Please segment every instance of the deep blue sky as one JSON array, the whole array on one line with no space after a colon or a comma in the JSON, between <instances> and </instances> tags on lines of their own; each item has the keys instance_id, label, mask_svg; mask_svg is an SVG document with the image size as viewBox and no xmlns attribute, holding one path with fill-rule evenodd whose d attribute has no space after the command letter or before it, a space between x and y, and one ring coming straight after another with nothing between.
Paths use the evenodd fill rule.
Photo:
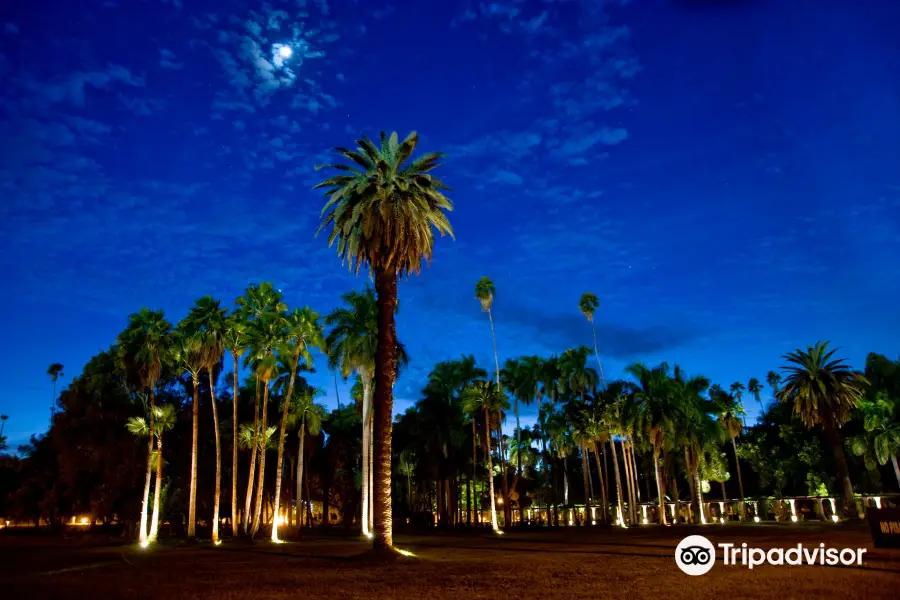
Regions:
<instances>
[{"instance_id":1,"label":"deep blue sky","mask_svg":"<svg viewBox=\"0 0 900 600\"><path fill-rule=\"evenodd\" d=\"M442 176L454 188L456 241L437 240L433 267L402 285L398 329L414 360L396 387L398 411L413 402L433 362L470 352L490 366L489 327L473 295L474 280L487 274L497 282L495 313L500 359L530 353L547 354L590 341L590 329L576 307L583 290L598 293L600 351L611 376L634 360L675 362L724 384L767 374L784 352L820 339L832 340L858 366L869 350L898 355L900 275L900 3L889 0L631 0L550 0L475 2L300 0L261 2L169 0L5 1L0 8L0 249L0 313L6 315L0 364L0 411L6 414L11 447L46 427L52 397L45 367L56 360L66 365L65 385L94 353L109 346L132 312L144 306L163 309L176 322L196 297L211 293L229 304L251 281L274 281L290 303L328 312L343 292L365 281L348 275L322 238L313 238L322 201L310 188L327 149L380 130L420 131L422 148L448 153ZM295 55L280 67L273 63L273 44L291 44ZM324 372L314 378L334 404L334 389Z\"/></svg>"}]
</instances>

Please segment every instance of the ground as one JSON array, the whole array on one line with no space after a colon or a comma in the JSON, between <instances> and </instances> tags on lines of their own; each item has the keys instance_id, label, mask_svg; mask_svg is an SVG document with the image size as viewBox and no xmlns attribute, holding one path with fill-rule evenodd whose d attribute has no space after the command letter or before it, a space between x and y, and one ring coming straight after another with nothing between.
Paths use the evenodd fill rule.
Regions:
<instances>
[{"instance_id":1,"label":"ground","mask_svg":"<svg viewBox=\"0 0 900 600\"><path fill-rule=\"evenodd\" d=\"M798 524L794 525L732 524L721 526L591 530L568 529L510 532L499 538L483 532L399 534L395 545L414 554L387 565L359 558L369 545L358 539L319 535L280 545L264 542L253 544L225 542L221 546L161 544L149 549L94 535L70 536L68 540L6 532L0 538L0 597L33 600L52 598L129 599L157 598L169 600L212 598L224 600L310 598L399 598L419 600L450 598L595 598L603 597L668 599L728 598L897 598L900 587L900 549L874 549L865 525ZM862 566L727 567L718 562L706 576L690 577L678 570L673 557L676 544L688 534L704 534L714 543L729 542L763 548L796 546L798 542L813 548L823 542L829 547L867 548Z\"/></svg>"}]
</instances>

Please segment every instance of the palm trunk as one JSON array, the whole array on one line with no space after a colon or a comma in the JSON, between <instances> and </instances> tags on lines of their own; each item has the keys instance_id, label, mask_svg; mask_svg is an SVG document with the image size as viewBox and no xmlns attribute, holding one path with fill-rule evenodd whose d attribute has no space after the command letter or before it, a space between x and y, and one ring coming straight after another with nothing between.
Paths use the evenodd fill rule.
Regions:
<instances>
[{"instance_id":1,"label":"palm trunk","mask_svg":"<svg viewBox=\"0 0 900 600\"><path fill-rule=\"evenodd\" d=\"M706 514L703 501L702 482L699 473L699 466L694 469L695 486L696 490L700 522L704 524L707 522Z\"/></svg>"},{"instance_id":2,"label":"palm trunk","mask_svg":"<svg viewBox=\"0 0 900 600\"><path fill-rule=\"evenodd\" d=\"M661 525L668 525L665 512L664 491L663 483L660 478L659 453L659 449L657 445L653 445L653 453L654 469L658 493L659 521Z\"/></svg>"},{"instance_id":3,"label":"palm trunk","mask_svg":"<svg viewBox=\"0 0 900 600\"><path fill-rule=\"evenodd\" d=\"M299 442L296 475L296 499L297 521L298 528L302 527L303 516L302 501L302 487L304 464L304 447L306 428L304 419L301 423L298 433Z\"/></svg>"},{"instance_id":4,"label":"palm trunk","mask_svg":"<svg viewBox=\"0 0 900 600\"><path fill-rule=\"evenodd\" d=\"M567 473L568 470L567 465L567 456L563 456L563 471L564 493L564 505L567 506L569 505L569 489Z\"/></svg>"},{"instance_id":5,"label":"palm trunk","mask_svg":"<svg viewBox=\"0 0 900 600\"><path fill-rule=\"evenodd\" d=\"M233 377L233 441L232 464L232 489L231 508L232 536L238 535L238 388L239 384L238 367L238 353L232 352L234 362Z\"/></svg>"},{"instance_id":6,"label":"palm trunk","mask_svg":"<svg viewBox=\"0 0 900 600\"><path fill-rule=\"evenodd\" d=\"M498 451L500 454L502 486L505 498L504 505L504 510L505 526L509 527L509 497L508 482L503 451L502 434L502 428L498 420ZM488 307L488 312L495 363L495 379L498 391L502 389L500 378L499 360L498 356L495 332L492 316L492 310Z\"/></svg>"},{"instance_id":7,"label":"palm trunk","mask_svg":"<svg viewBox=\"0 0 900 600\"><path fill-rule=\"evenodd\" d=\"M214 492L214 502L212 522L212 530L211 537L214 544L218 542L219 538L219 518L221 487L221 458L220 435L218 415L213 380L213 375L214 365L210 365L207 369L209 381L210 393L210 400L213 414L214 424L214 435L216 455L216 470Z\"/></svg>"},{"instance_id":8,"label":"palm trunk","mask_svg":"<svg viewBox=\"0 0 900 600\"><path fill-rule=\"evenodd\" d=\"M898 461L896 455L892 454L890 458L892 463L895 475L899 487L900 485L900 466L898 466Z\"/></svg>"},{"instance_id":9,"label":"palm trunk","mask_svg":"<svg viewBox=\"0 0 900 600\"><path fill-rule=\"evenodd\" d=\"M476 470L477 462L477 433L474 413L472 419L473 451L472 480L473 482L477 482L477 474ZM475 518L476 524L480 524L480 504L478 500L477 494L473 494L473 505L475 508Z\"/></svg>"},{"instance_id":10,"label":"palm trunk","mask_svg":"<svg viewBox=\"0 0 900 600\"><path fill-rule=\"evenodd\" d=\"M515 491L521 476L521 432L518 403L518 397L514 395L514 409L516 421L516 441L517 459L515 483L512 489ZM520 519L520 526L524 524L524 519L522 519L522 507L521 496L518 505L519 505Z\"/></svg>"},{"instance_id":11,"label":"palm trunk","mask_svg":"<svg viewBox=\"0 0 900 600\"><path fill-rule=\"evenodd\" d=\"M595 458L596 465L598 470L598 478L601 488L601 517L604 524L608 524L608 505L605 500L606 496L604 483L602 477L602 469L600 459L600 454L599 447L596 440L592 440L593 449Z\"/></svg>"},{"instance_id":12,"label":"palm trunk","mask_svg":"<svg viewBox=\"0 0 900 600\"><path fill-rule=\"evenodd\" d=\"M855 500L851 481L840 435L832 421L826 420L824 424L824 431L832 451L839 480L842 487L844 506L844 512L847 517L851 519L857 519L859 516Z\"/></svg>"},{"instance_id":13,"label":"palm trunk","mask_svg":"<svg viewBox=\"0 0 900 600\"><path fill-rule=\"evenodd\" d=\"M147 465L140 523L139 541L143 544L147 542L148 537L147 524L148 526L149 496L152 478L153 442L154 438L155 418L155 385L151 385L150 390L150 408L148 420L149 424L148 446Z\"/></svg>"},{"instance_id":14,"label":"palm trunk","mask_svg":"<svg viewBox=\"0 0 900 600\"><path fill-rule=\"evenodd\" d=\"M157 461L155 487L154 496L153 509L150 528L149 541L156 541L158 534L158 528L160 508L160 502L162 483L162 468L163 464L162 455L162 431L157 437Z\"/></svg>"},{"instance_id":15,"label":"palm trunk","mask_svg":"<svg viewBox=\"0 0 900 600\"><path fill-rule=\"evenodd\" d=\"M632 524L638 524L639 520L637 512L637 501L635 496L636 478L633 468L633 461L631 445L628 439L624 438L622 441L623 455L623 459L626 475L626 492L628 500L630 520Z\"/></svg>"},{"instance_id":16,"label":"palm trunk","mask_svg":"<svg viewBox=\"0 0 900 600\"><path fill-rule=\"evenodd\" d=\"M284 446L291 401L294 388L300 349L303 342L298 342L293 358L287 394L283 399L283 406L279 437L279 442L277 451L276 472L276 480L273 511L273 517L271 537L272 541L278 541L278 523L282 485L284 462Z\"/></svg>"},{"instance_id":17,"label":"palm trunk","mask_svg":"<svg viewBox=\"0 0 900 600\"><path fill-rule=\"evenodd\" d=\"M265 464L267 445L267 406L269 394L269 378L263 380L263 398L261 415L260 420L260 436L259 467L257 475L257 481L256 498L254 514L254 518L252 526L252 536L256 535L260 529L261 523L262 510L264 501L263 493L265 472Z\"/></svg>"},{"instance_id":18,"label":"palm trunk","mask_svg":"<svg viewBox=\"0 0 900 600\"><path fill-rule=\"evenodd\" d=\"M254 404L254 433L250 455L250 461L247 491L245 498L244 519L244 533L250 536L252 524L252 514L251 510L253 495L253 486L255 479L256 459L259 446L259 403L260 381L257 376Z\"/></svg>"},{"instance_id":19,"label":"palm trunk","mask_svg":"<svg viewBox=\"0 0 900 600\"><path fill-rule=\"evenodd\" d=\"M370 456L371 452L370 443L371 438L370 431L371 409L371 376L366 368L360 368L359 372L363 387L362 426L362 474L361 529L362 535L370 536L370 522L371 518L370 505L371 488L370 483Z\"/></svg>"},{"instance_id":20,"label":"palm trunk","mask_svg":"<svg viewBox=\"0 0 900 600\"><path fill-rule=\"evenodd\" d=\"M586 446L584 443L580 443L583 480L585 500L585 510L584 525L589 526L592 520L590 495L589 474L589 465Z\"/></svg>"},{"instance_id":21,"label":"palm trunk","mask_svg":"<svg viewBox=\"0 0 900 600\"><path fill-rule=\"evenodd\" d=\"M617 494L619 515L622 521L621 525L625 526L625 516L622 490L616 445L615 438L611 434L610 439L610 443L612 450L612 456L613 460Z\"/></svg>"},{"instance_id":22,"label":"palm trunk","mask_svg":"<svg viewBox=\"0 0 900 600\"><path fill-rule=\"evenodd\" d=\"M687 473L687 478L689 485L690 499L691 497L690 508L691 512L697 514L696 519L700 520L699 506L696 493L696 483L694 475L694 471L691 451L690 451L688 445L683 448L684 454L685 466ZM695 517L692 513L691 517L692 523Z\"/></svg>"},{"instance_id":23,"label":"palm trunk","mask_svg":"<svg viewBox=\"0 0 900 600\"><path fill-rule=\"evenodd\" d=\"M492 439L490 421L490 411L485 407L485 426L487 445L487 452L486 452L488 467L488 476L490 500L491 520L492 530L495 532L499 531L496 512L494 487L492 465L491 441Z\"/></svg>"},{"instance_id":24,"label":"palm trunk","mask_svg":"<svg viewBox=\"0 0 900 600\"><path fill-rule=\"evenodd\" d=\"M375 419L373 431L374 435L373 482L378 486L374 491L374 509L375 548L393 548L391 480L393 387L397 371L397 342L394 316L396 311L398 279L397 274L378 268L375 273L376 299L378 311L378 342L375 360L376 368L374 415Z\"/></svg>"},{"instance_id":25,"label":"palm trunk","mask_svg":"<svg viewBox=\"0 0 900 600\"><path fill-rule=\"evenodd\" d=\"M598 474L598 476L602 476L604 490L605 494L604 501L608 507L611 507L611 503L610 499L611 489L608 471L608 453L605 452L605 442L604 444L603 465L603 470L602 474Z\"/></svg>"},{"instance_id":26,"label":"palm trunk","mask_svg":"<svg viewBox=\"0 0 900 600\"><path fill-rule=\"evenodd\" d=\"M190 484L189 495L189 509L187 533L188 538L194 538L196 534L195 528L196 522L197 469L198 457L199 423L199 379L198 374L192 374L192 439Z\"/></svg>"},{"instance_id":27,"label":"palm trunk","mask_svg":"<svg viewBox=\"0 0 900 600\"><path fill-rule=\"evenodd\" d=\"M368 487L369 493L368 526L371 533L374 529L374 409L370 395L368 431L368 443L369 447L368 456Z\"/></svg>"},{"instance_id":28,"label":"palm trunk","mask_svg":"<svg viewBox=\"0 0 900 600\"><path fill-rule=\"evenodd\" d=\"M509 527L511 523L511 505L509 491L508 471L506 459L505 446L502 434L502 427L500 424L500 418L498 412L498 424L497 428L498 448L501 470L501 478L504 497L504 527Z\"/></svg>"},{"instance_id":29,"label":"palm trunk","mask_svg":"<svg viewBox=\"0 0 900 600\"><path fill-rule=\"evenodd\" d=\"M600 359L598 351L596 332L595 324L592 317L590 320L592 328L593 339L595 355L596 359L598 363L599 371L601 377L601 381L604 389L606 388L605 378Z\"/></svg>"},{"instance_id":30,"label":"palm trunk","mask_svg":"<svg viewBox=\"0 0 900 600\"><path fill-rule=\"evenodd\" d=\"M739 489L741 501L739 514L742 520L744 519L745 506L744 493L742 483L741 469L736 447L735 437L732 434L731 438L735 459L737 476L739 485Z\"/></svg>"}]
</instances>

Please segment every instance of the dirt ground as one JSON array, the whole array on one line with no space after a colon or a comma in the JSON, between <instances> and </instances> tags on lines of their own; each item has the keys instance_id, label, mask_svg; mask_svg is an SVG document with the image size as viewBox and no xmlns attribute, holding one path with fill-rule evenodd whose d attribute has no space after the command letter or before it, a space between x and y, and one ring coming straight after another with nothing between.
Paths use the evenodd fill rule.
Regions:
<instances>
[{"instance_id":1,"label":"dirt ground","mask_svg":"<svg viewBox=\"0 0 900 600\"><path fill-rule=\"evenodd\" d=\"M900 549L874 549L866 526L728 524L721 526L659 528L655 526L626 530L545 530L508 533L500 538L484 532L408 534L396 535L395 545L414 554L390 565L374 564L359 557L369 546L360 539L318 536L281 544L259 542L251 545L227 540L220 546L161 544L146 550L101 536L83 535L64 540L37 536L0 534L0 598L39 600L46 598L125 599L179 599L214 598L222 600L283 599L291 597L440 599L445 598L647 598L658 599L739 598L900 598ZM799 541L808 546L867 548L862 566L730 567L718 562L708 574L692 578L682 573L674 562L674 548L684 536L702 534L714 543L729 542L763 548L796 546Z\"/></svg>"}]
</instances>

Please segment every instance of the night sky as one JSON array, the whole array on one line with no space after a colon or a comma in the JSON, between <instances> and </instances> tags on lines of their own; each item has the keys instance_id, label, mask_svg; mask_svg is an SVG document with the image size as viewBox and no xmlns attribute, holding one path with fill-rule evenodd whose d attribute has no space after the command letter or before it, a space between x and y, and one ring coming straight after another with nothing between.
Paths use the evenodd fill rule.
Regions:
<instances>
[{"instance_id":1,"label":"night sky","mask_svg":"<svg viewBox=\"0 0 900 600\"><path fill-rule=\"evenodd\" d=\"M128 314L143 307L160 308L176 323L196 298L210 293L230 305L250 282L273 281L291 306L307 304L324 314L338 304L340 294L367 281L347 273L323 237L314 237L323 200L309 188L319 180L311 168L328 159L328 149L380 131L420 132L420 148L448 153L440 174L453 190L455 240L437 239L433 266L401 285L398 332L413 360L395 387L397 411L414 402L433 363L472 352L486 368L492 364L489 325L473 295L474 281L486 274L496 282L495 318L500 359L535 353L546 355L591 341L590 327L576 307L582 291L599 295L598 336L606 373L614 377L631 361L670 361L727 386L778 367L784 351L829 339L858 367L869 350L897 356L900 336L900 3L889 0L606 0L452 1L294 0L259 2L228 0L6 0L0 6L0 311L5 317L0 368L0 412L10 415L6 431L12 449L47 426L52 393L46 369L52 361L66 365L63 386L126 325ZM320 356L313 382L329 390L324 402L335 405L334 385ZM293 48L289 60L278 59L280 44ZM754 400L744 399L751 416L759 410Z\"/></svg>"}]
</instances>

